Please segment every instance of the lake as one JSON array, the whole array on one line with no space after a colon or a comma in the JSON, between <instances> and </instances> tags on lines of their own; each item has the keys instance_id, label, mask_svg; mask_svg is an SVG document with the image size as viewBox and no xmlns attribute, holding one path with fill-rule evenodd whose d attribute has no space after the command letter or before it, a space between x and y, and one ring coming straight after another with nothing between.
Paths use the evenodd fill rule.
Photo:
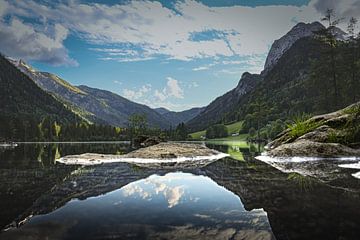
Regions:
<instances>
[{"instance_id":1,"label":"lake","mask_svg":"<svg viewBox=\"0 0 360 240\"><path fill-rule=\"evenodd\" d=\"M254 158L258 154L259 148L242 143L232 143L219 142L207 145L231 156L197 169L148 169L124 163L115 163L84 167L59 164L54 159L71 154L78 154L87 152L121 154L129 151L128 145L123 143L22 144L12 149L0 149L0 225L3 230L0 235L0 239L328 239L360 239L360 188L358 179L349 178L346 183L331 183L295 173L284 173ZM347 183L351 188L344 187Z\"/></svg>"}]
</instances>

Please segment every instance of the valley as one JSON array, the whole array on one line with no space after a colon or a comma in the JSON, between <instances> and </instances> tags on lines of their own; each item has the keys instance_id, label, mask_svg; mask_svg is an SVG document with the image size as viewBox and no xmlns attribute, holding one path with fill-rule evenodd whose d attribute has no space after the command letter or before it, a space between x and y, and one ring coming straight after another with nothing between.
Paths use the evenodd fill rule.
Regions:
<instances>
[{"instance_id":1,"label":"valley","mask_svg":"<svg viewBox=\"0 0 360 240\"><path fill-rule=\"evenodd\" d=\"M0 0L0 239L10 240L37 239L61 240L98 239L180 239L283 240L360 240L360 34L358 20L360 13L360 0L328 1L317 0L303 1L207 1L203 0L145 1L24 1Z\"/></svg>"}]
</instances>

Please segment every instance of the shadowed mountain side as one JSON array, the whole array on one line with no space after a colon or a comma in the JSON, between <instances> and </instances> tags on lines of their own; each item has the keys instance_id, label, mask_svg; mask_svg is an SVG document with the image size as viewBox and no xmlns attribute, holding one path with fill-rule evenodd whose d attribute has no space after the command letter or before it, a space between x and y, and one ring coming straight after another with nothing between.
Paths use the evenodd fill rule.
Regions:
<instances>
[{"instance_id":1,"label":"shadowed mountain side","mask_svg":"<svg viewBox=\"0 0 360 240\"><path fill-rule=\"evenodd\" d=\"M37 86L31 79L15 67L4 57L0 54L0 113L3 118L7 116L12 117L25 118L30 117L34 119L40 120L47 115L61 123L74 122L80 120L71 110L67 108L60 102Z\"/></svg>"},{"instance_id":2,"label":"shadowed mountain side","mask_svg":"<svg viewBox=\"0 0 360 240\"><path fill-rule=\"evenodd\" d=\"M148 124L153 127L168 128L171 124L170 122L148 106L140 104L133 102L114 93L104 90L97 89L82 85L77 87L92 97L90 98L96 99L96 103L94 102L95 105L90 105L93 101L85 99L78 103L83 109L87 109L91 112L95 112L95 115L102 119L108 123L114 125L126 126L128 122L128 117L134 114L145 114L147 119Z\"/></svg>"},{"instance_id":3,"label":"shadowed mountain side","mask_svg":"<svg viewBox=\"0 0 360 240\"><path fill-rule=\"evenodd\" d=\"M234 111L237 104L243 96L252 91L259 82L261 82L262 78L259 74L251 74L246 72L242 76L236 88L217 98L213 101L207 106L196 116L188 122L189 127L194 131L204 129L211 125L216 123L222 120L225 116L225 115Z\"/></svg>"}]
</instances>

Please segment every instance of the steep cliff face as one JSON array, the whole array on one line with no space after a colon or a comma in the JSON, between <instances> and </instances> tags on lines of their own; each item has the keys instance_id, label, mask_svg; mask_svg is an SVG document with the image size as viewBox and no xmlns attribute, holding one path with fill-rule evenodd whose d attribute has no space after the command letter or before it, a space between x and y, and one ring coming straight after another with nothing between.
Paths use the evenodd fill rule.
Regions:
<instances>
[{"instance_id":1,"label":"steep cliff face","mask_svg":"<svg viewBox=\"0 0 360 240\"><path fill-rule=\"evenodd\" d=\"M314 36L316 32L325 29L325 28L321 23L317 22L307 24L305 23L299 23L295 26L285 35L279 39L274 41L272 45L266 60L263 73L261 74L266 74L278 61L285 52L298 40L302 38L307 37Z\"/></svg>"},{"instance_id":2,"label":"steep cliff face","mask_svg":"<svg viewBox=\"0 0 360 240\"><path fill-rule=\"evenodd\" d=\"M203 129L221 120L225 114L232 111L234 106L236 105L243 96L252 91L255 87L263 78L258 74L251 74L247 72L242 75L242 76L237 86L232 90L221 96L217 98L201 111L201 113L194 118L188 122L189 126L194 130L198 130Z\"/></svg>"}]
</instances>

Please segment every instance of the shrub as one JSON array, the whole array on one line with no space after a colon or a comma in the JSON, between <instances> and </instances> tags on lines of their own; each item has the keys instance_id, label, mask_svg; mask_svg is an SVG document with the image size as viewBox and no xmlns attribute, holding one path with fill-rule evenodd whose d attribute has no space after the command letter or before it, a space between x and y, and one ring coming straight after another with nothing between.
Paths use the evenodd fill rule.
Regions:
<instances>
[{"instance_id":1,"label":"shrub","mask_svg":"<svg viewBox=\"0 0 360 240\"><path fill-rule=\"evenodd\" d=\"M227 137L228 135L228 131L225 125L221 124L215 124L217 125L210 126L206 131L206 138L210 139L213 138L218 138Z\"/></svg>"}]
</instances>

